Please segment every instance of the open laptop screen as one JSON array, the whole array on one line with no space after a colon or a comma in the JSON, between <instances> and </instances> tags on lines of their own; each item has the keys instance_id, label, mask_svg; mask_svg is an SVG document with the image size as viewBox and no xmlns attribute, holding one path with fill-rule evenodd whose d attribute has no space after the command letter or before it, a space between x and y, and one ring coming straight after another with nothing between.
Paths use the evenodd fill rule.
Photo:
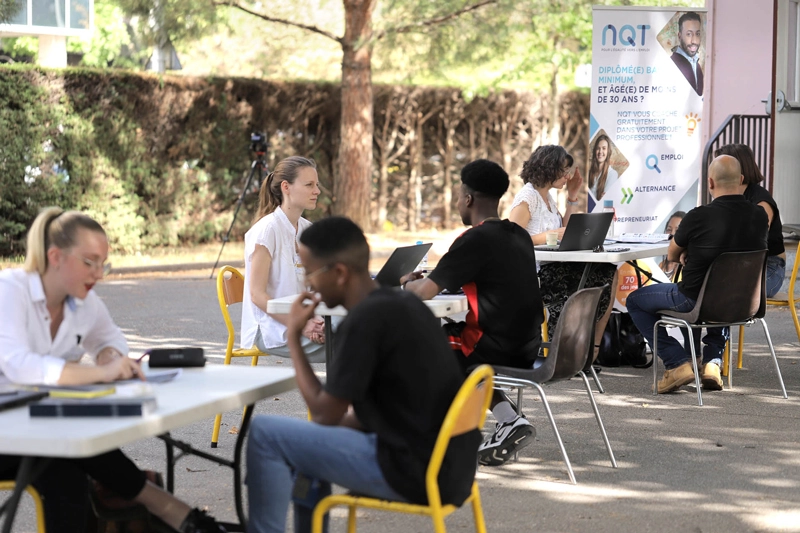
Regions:
<instances>
[{"instance_id":1,"label":"open laptop screen","mask_svg":"<svg viewBox=\"0 0 800 533\"><path fill-rule=\"evenodd\" d=\"M387 261L378 273L375 278L381 285L393 287L400 285L400 278L405 275L413 271L431 247L433 243L426 243L417 245L396 248Z\"/></svg>"}]
</instances>

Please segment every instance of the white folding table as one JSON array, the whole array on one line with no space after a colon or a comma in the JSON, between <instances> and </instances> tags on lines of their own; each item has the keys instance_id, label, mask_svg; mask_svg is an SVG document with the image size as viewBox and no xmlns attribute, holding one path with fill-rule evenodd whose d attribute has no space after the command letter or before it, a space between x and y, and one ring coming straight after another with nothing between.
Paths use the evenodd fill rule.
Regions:
<instances>
[{"instance_id":1,"label":"white folding table","mask_svg":"<svg viewBox=\"0 0 800 533\"><path fill-rule=\"evenodd\" d=\"M185 368L178 378L170 382L153 385L157 402L156 411L146 416L134 417L30 418L27 405L0 413L0 454L22 456L22 462L17 475L15 490L0 511L6 513L2 533L10 533L21 493L33 480L50 459L92 457L141 439L157 436L167 444L167 490L172 491L174 487L174 447L186 454L196 455L234 469L234 495L236 508L241 527L245 528L245 519L241 498L241 453L254 402L296 388L294 370L290 368L209 365L202 368ZM243 406L247 406L235 448L233 462L195 449L187 443L175 440L169 435L169 431Z\"/></svg>"},{"instance_id":2,"label":"white folding table","mask_svg":"<svg viewBox=\"0 0 800 533\"><path fill-rule=\"evenodd\" d=\"M636 268L637 276L641 277L641 271L635 264L635 260L658 256L666 254L669 247L669 240L652 244L640 244L618 243L604 245L608 248L628 248L628 250L619 252L595 252L590 250L580 251L555 251L535 250L536 261L553 262L581 262L586 264L578 289L582 289L584 287L593 263L615 263L628 262ZM639 279L639 286L642 286L641 279Z\"/></svg>"},{"instance_id":3,"label":"white folding table","mask_svg":"<svg viewBox=\"0 0 800 533\"><path fill-rule=\"evenodd\" d=\"M468 303L465 295L437 295L432 299L423 301L436 318L440 318L468 311ZM348 311L341 306L330 309L321 301L315 310L316 314L323 317L325 321L325 339L326 365L331 362L333 354L333 344L330 340L334 337L331 322L331 316L346 316ZM277 314L288 314L298 295L291 295L285 297L272 299L267 302L267 312Z\"/></svg>"}]
</instances>

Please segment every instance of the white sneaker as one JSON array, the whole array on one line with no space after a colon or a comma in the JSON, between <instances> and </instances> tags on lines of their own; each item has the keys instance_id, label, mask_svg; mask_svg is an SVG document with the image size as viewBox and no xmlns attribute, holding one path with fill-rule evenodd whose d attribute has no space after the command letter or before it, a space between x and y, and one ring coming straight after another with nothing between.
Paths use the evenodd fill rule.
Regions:
<instances>
[{"instance_id":1,"label":"white sneaker","mask_svg":"<svg viewBox=\"0 0 800 533\"><path fill-rule=\"evenodd\" d=\"M478 455L479 463L483 465L496 466L502 465L518 451L531 443L536 434L534 426L523 415L519 415L510 422L498 423L492 436L479 446Z\"/></svg>"}]
</instances>

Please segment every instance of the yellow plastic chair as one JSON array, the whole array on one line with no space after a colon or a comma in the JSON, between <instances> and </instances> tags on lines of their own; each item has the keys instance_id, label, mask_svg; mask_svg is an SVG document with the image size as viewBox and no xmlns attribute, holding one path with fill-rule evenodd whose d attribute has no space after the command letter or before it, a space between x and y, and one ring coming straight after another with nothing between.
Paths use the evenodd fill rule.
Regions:
<instances>
[{"instance_id":1,"label":"yellow plastic chair","mask_svg":"<svg viewBox=\"0 0 800 533\"><path fill-rule=\"evenodd\" d=\"M44 509L42 498L36 489L33 486L29 485L25 489L32 498L34 502L37 527L37 533L46 533ZM15 489L16 485L15 481L11 480L0 481L0 490L8 491L12 491Z\"/></svg>"},{"instance_id":2,"label":"yellow plastic chair","mask_svg":"<svg viewBox=\"0 0 800 533\"><path fill-rule=\"evenodd\" d=\"M798 302L795 298L795 289L800 261L800 243L799 241L787 293L779 293L771 298L767 298L767 305L782 306L788 306L790 310L794 323L799 343L800 341L800 321L798 318L797 306ZM737 369L742 369L743 362L744 326L739 326L738 346ZM727 375L727 371L730 354L730 343L728 343L724 352L723 363L724 375Z\"/></svg>"},{"instance_id":3,"label":"yellow plastic chair","mask_svg":"<svg viewBox=\"0 0 800 533\"><path fill-rule=\"evenodd\" d=\"M255 347L234 349L236 332L230 317L229 306L243 302L243 294L245 287L244 277L235 267L225 266L219 271L217 278L217 292L220 309L227 329L228 335L224 365L230 365L232 357L252 357L251 366L257 366L259 357L269 355ZM218 441L222 415L217 413L214 423L211 442L211 447L216 449Z\"/></svg>"},{"instance_id":4,"label":"yellow plastic chair","mask_svg":"<svg viewBox=\"0 0 800 533\"><path fill-rule=\"evenodd\" d=\"M452 403L441 427L426 473L426 488L428 499L428 505L422 505L376 499L367 497L347 495L331 495L320 501L314 510L312 526L313 533L322 533L323 517L335 506L349 506L348 526L348 533L356 533L356 508L361 507L393 512L430 516L436 533L446 532L444 518L457 509L455 505L442 505L438 483L438 476L445 453L451 438L483 427L492 396L493 382L493 369L488 365L481 365L474 370L463 384ZM477 482L473 481L471 493L464 503L471 503L477 533L486 533L484 518Z\"/></svg>"}]
</instances>

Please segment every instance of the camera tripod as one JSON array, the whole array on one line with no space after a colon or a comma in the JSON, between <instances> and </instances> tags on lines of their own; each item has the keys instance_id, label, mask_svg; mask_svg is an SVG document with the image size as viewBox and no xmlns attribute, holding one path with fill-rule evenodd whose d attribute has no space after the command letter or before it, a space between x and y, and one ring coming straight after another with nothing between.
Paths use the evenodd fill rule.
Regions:
<instances>
[{"instance_id":1,"label":"camera tripod","mask_svg":"<svg viewBox=\"0 0 800 533\"><path fill-rule=\"evenodd\" d=\"M256 158L251 165L250 171L246 179L245 185L239 197L229 229L222 239L222 245L218 255L217 259L212 268L209 279L213 279L214 273L217 267L225 245L228 241L232 230L235 224L238 213L251 186L253 179L256 178L256 190L260 190L261 185L268 172L268 167L265 160L266 150L262 151L256 151Z\"/></svg>"}]
</instances>

